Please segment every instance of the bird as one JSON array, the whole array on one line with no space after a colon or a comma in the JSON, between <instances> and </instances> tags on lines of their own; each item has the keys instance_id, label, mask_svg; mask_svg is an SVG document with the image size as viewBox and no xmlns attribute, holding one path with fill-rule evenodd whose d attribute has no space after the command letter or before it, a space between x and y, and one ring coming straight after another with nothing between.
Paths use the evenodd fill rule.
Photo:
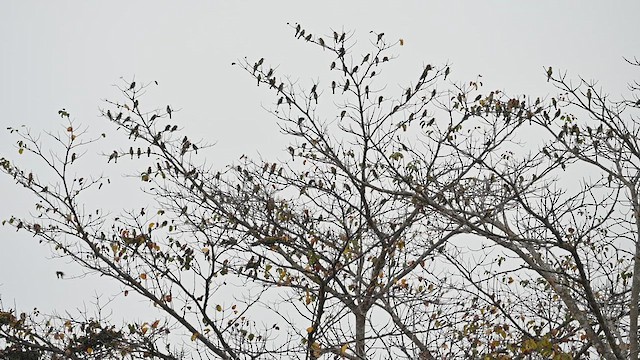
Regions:
<instances>
[{"instance_id":1,"label":"bird","mask_svg":"<svg viewBox=\"0 0 640 360\"><path fill-rule=\"evenodd\" d=\"M547 81L548 83L552 75L553 71L551 66L550 66L547 71Z\"/></svg>"},{"instance_id":2,"label":"bird","mask_svg":"<svg viewBox=\"0 0 640 360\"><path fill-rule=\"evenodd\" d=\"M59 279L63 279L65 274L63 273L65 272L60 271L56 271L55 273L57 278Z\"/></svg>"},{"instance_id":3,"label":"bird","mask_svg":"<svg viewBox=\"0 0 640 360\"><path fill-rule=\"evenodd\" d=\"M109 157L108 162L112 161L110 160L115 160L115 162L117 162L118 152L114 150L114 151Z\"/></svg>"},{"instance_id":4,"label":"bird","mask_svg":"<svg viewBox=\"0 0 640 360\"><path fill-rule=\"evenodd\" d=\"M427 77L428 73L432 68L432 67L429 63L425 68L420 78L423 79L425 79Z\"/></svg>"},{"instance_id":5,"label":"bird","mask_svg":"<svg viewBox=\"0 0 640 360\"><path fill-rule=\"evenodd\" d=\"M172 117L172 110L169 105L167 105L166 110L167 114L168 114L170 120Z\"/></svg>"},{"instance_id":6,"label":"bird","mask_svg":"<svg viewBox=\"0 0 640 360\"><path fill-rule=\"evenodd\" d=\"M130 85L129 90L133 90L134 89L136 84L134 80Z\"/></svg>"}]
</instances>

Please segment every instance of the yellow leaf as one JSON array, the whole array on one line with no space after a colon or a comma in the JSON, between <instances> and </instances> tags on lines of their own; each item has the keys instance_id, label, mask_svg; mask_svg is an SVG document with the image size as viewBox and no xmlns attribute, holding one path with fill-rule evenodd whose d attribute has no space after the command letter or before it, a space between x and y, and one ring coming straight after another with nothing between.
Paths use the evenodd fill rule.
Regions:
<instances>
[{"instance_id":1,"label":"yellow leaf","mask_svg":"<svg viewBox=\"0 0 640 360\"><path fill-rule=\"evenodd\" d=\"M23 154L24 150L24 148L19 148L18 152L19 154Z\"/></svg>"},{"instance_id":2,"label":"yellow leaf","mask_svg":"<svg viewBox=\"0 0 640 360\"><path fill-rule=\"evenodd\" d=\"M191 337L191 341L195 341L198 338L199 334L198 332L194 332Z\"/></svg>"},{"instance_id":3,"label":"yellow leaf","mask_svg":"<svg viewBox=\"0 0 640 360\"><path fill-rule=\"evenodd\" d=\"M147 275L145 273L142 273L141 275L140 273L140 277L142 280L146 280L147 279Z\"/></svg>"},{"instance_id":4,"label":"yellow leaf","mask_svg":"<svg viewBox=\"0 0 640 360\"><path fill-rule=\"evenodd\" d=\"M220 312L221 310L222 312L222 308L221 305L217 304L219 305L216 305L216 311Z\"/></svg>"},{"instance_id":5,"label":"yellow leaf","mask_svg":"<svg viewBox=\"0 0 640 360\"><path fill-rule=\"evenodd\" d=\"M148 328L147 326L143 326L141 330L143 335L146 334L147 330L148 332Z\"/></svg>"},{"instance_id":6,"label":"yellow leaf","mask_svg":"<svg viewBox=\"0 0 640 360\"><path fill-rule=\"evenodd\" d=\"M322 350L320 344L316 342L313 342L311 345L312 352L314 356L315 357L317 358L321 356L322 354Z\"/></svg>"},{"instance_id":7,"label":"yellow leaf","mask_svg":"<svg viewBox=\"0 0 640 360\"><path fill-rule=\"evenodd\" d=\"M88 347L86 351L87 351L88 354L92 354L93 353L93 349L90 347Z\"/></svg>"},{"instance_id":8,"label":"yellow leaf","mask_svg":"<svg viewBox=\"0 0 640 360\"><path fill-rule=\"evenodd\" d=\"M306 329L307 333L312 333L314 331L314 327L311 326Z\"/></svg>"},{"instance_id":9,"label":"yellow leaf","mask_svg":"<svg viewBox=\"0 0 640 360\"><path fill-rule=\"evenodd\" d=\"M345 344L341 346L340 353L342 355L346 354L346 352L348 348L348 344Z\"/></svg>"}]
</instances>

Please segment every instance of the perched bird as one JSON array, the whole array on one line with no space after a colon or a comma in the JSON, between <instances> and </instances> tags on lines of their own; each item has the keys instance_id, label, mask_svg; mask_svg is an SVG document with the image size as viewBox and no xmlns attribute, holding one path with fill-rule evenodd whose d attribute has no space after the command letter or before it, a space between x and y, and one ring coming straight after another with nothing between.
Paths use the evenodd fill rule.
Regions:
<instances>
[{"instance_id":1,"label":"perched bird","mask_svg":"<svg viewBox=\"0 0 640 360\"><path fill-rule=\"evenodd\" d=\"M60 271L56 271L55 273L57 278L59 279L63 279L65 274L63 273L65 272Z\"/></svg>"},{"instance_id":2,"label":"perched bird","mask_svg":"<svg viewBox=\"0 0 640 360\"><path fill-rule=\"evenodd\" d=\"M551 66L550 66L547 71L547 81L548 83L552 75L553 71Z\"/></svg>"},{"instance_id":3,"label":"perched bird","mask_svg":"<svg viewBox=\"0 0 640 360\"><path fill-rule=\"evenodd\" d=\"M423 79L425 79L427 77L428 73L432 68L432 67L429 63L425 68L420 78Z\"/></svg>"},{"instance_id":4,"label":"perched bird","mask_svg":"<svg viewBox=\"0 0 640 360\"><path fill-rule=\"evenodd\" d=\"M115 160L113 161L117 162L118 154L118 152L114 150L114 151L109 157L108 162L110 162L111 160Z\"/></svg>"},{"instance_id":5,"label":"perched bird","mask_svg":"<svg viewBox=\"0 0 640 360\"><path fill-rule=\"evenodd\" d=\"M168 114L170 120L172 117L172 110L169 105L167 105L166 110L167 114Z\"/></svg>"},{"instance_id":6,"label":"perched bird","mask_svg":"<svg viewBox=\"0 0 640 360\"><path fill-rule=\"evenodd\" d=\"M135 81L130 84L129 90L133 90L134 89L136 84Z\"/></svg>"}]
</instances>

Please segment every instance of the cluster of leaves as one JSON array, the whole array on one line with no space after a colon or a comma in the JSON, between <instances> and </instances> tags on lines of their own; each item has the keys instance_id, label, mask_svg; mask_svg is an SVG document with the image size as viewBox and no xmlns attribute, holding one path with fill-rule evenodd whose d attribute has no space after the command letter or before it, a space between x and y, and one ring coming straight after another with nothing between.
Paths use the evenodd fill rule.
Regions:
<instances>
[{"instance_id":1,"label":"cluster of leaves","mask_svg":"<svg viewBox=\"0 0 640 360\"><path fill-rule=\"evenodd\" d=\"M168 328L161 326L159 320L149 323L138 324L130 323L127 330L117 329L111 324L105 325L103 321L92 319L81 320L77 319L66 319L58 317L49 317L45 318L35 309L31 314L22 313L17 316L11 311L0 311L0 335L7 346L0 350L0 356L4 359L39 359L43 358L60 359L85 359L152 358L175 359L157 348L158 339L164 338L169 332Z\"/></svg>"}]
</instances>

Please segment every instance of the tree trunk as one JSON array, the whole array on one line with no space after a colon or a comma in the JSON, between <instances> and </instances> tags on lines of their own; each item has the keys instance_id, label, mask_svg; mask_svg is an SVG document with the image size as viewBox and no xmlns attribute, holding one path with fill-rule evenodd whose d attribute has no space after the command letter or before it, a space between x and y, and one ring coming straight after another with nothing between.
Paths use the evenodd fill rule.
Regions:
<instances>
[{"instance_id":1,"label":"tree trunk","mask_svg":"<svg viewBox=\"0 0 640 360\"><path fill-rule=\"evenodd\" d=\"M366 359L365 342L365 333L366 317L366 313L355 313L356 321L356 333L355 350L355 354L357 358L362 359Z\"/></svg>"},{"instance_id":2,"label":"tree trunk","mask_svg":"<svg viewBox=\"0 0 640 360\"><path fill-rule=\"evenodd\" d=\"M640 204L638 204L638 195L632 187L631 192L631 196L633 203L637 235L635 247L635 253L633 273L631 289L631 295L629 307L630 324L629 333L629 359L634 360L638 360L638 323L639 313L640 289L640 208Z\"/></svg>"}]
</instances>

